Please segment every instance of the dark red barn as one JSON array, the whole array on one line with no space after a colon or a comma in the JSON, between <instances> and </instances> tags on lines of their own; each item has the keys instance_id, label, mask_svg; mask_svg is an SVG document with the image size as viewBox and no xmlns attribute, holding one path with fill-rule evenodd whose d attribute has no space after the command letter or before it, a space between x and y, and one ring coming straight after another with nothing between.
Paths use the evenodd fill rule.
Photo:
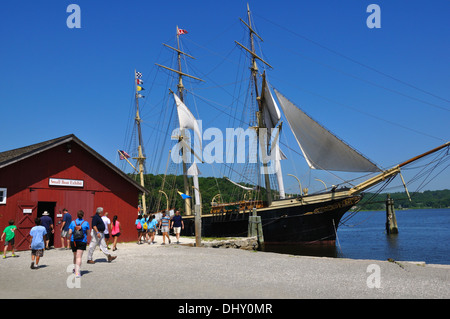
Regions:
<instances>
[{"instance_id":1,"label":"dark red barn","mask_svg":"<svg viewBox=\"0 0 450 319\"><path fill-rule=\"evenodd\" d=\"M83 210L85 214L85 220L91 222L91 218L97 207L103 207L112 221L113 216L117 215L122 227L122 233L118 241L131 241L136 239L136 232L135 223L137 212L139 195L148 191L130 178L115 166L72 134L36 144L0 153L0 232L6 227L10 219L14 219L18 230L16 234L15 245L17 250L28 250L30 243L29 231L35 225L34 219L41 216L47 210L54 221L55 231L52 241L55 248L61 247L60 232L60 224L62 220L62 209L67 208L74 219L78 210Z\"/></svg>"}]
</instances>

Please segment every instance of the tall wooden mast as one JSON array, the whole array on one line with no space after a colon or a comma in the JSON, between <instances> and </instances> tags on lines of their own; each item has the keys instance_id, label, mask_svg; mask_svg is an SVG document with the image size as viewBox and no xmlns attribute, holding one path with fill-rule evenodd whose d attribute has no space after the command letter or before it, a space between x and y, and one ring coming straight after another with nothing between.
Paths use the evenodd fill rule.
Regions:
<instances>
[{"instance_id":1,"label":"tall wooden mast","mask_svg":"<svg viewBox=\"0 0 450 319\"><path fill-rule=\"evenodd\" d=\"M249 29L250 43L250 49L249 49L240 43L236 41L234 42L237 44L251 55L252 63L250 70L251 70L251 74L254 85L255 93L258 105L258 111L256 112L257 124L256 130L258 143L261 148L261 152L265 144L261 144L260 133L260 128L266 128L263 118L263 108L264 106L262 102L263 97L264 87L263 86L260 94L258 86L258 67L256 61L257 60L261 61L269 67L272 68L272 66L265 61L255 53L254 36L258 37L262 41L263 41L261 37L253 30L249 4L247 4L247 9L248 23L241 19L239 20ZM263 163L265 183L266 188L268 205L270 206L272 199L270 180L268 172L267 163ZM268 155L268 145L263 154ZM265 79L263 74L262 86L266 85L265 84ZM257 150L260 151L258 146Z\"/></svg>"},{"instance_id":2,"label":"tall wooden mast","mask_svg":"<svg viewBox=\"0 0 450 319\"><path fill-rule=\"evenodd\" d=\"M140 182L141 186L145 187L144 178L145 156L143 155L142 144L143 144L142 140L141 125L140 126L141 120L139 112L139 104L138 81L138 77L135 69L135 94L136 112L135 121L137 126L138 136L138 143L139 141L138 150L138 156L133 159L137 159L139 168ZM143 212L146 213L147 211L145 194L143 192L141 200Z\"/></svg>"},{"instance_id":3,"label":"tall wooden mast","mask_svg":"<svg viewBox=\"0 0 450 319\"><path fill-rule=\"evenodd\" d=\"M179 98L184 104L184 93L183 76L187 77L192 78L196 80L203 81L203 80L198 78L182 72L181 57L183 55L193 59L196 59L188 54L180 50L180 34L178 25L176 29L177 43L177 48L174 48L168 45L163 43L163 45L177 52L177 58L178 70L173 69L156 63L156 65L163 68L178 74L178 86L177 84ZM182 162L183 170L184 192L188 196L190 195L190 191L187 174L187 167L186 163L188 154L185 154L188 152L184 152L184 148L182 148L183 164ZM185 215L192 215L192 211L191 198L185 198ZM178 140L184 139L184 130L182 130Z\"/></svg>"}]
</instances>

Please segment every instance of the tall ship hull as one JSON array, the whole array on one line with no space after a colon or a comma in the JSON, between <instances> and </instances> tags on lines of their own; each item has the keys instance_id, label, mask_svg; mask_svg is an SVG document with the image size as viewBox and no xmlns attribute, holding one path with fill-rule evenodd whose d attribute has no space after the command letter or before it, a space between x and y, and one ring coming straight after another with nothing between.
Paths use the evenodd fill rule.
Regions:
<instances>
[{"instance_id":1,"label":"tall ship hull","mask_svg":"<svg viewBox=\"0 0 450 319\"><path fill-rule=\"evenodd\" d=\"M248 4L247 7L247 20L240 19L249 36L246 45L235 41L236 46L242 53L249 64L250 76L248 80L236 82L235 92L248 92L234 97L230 107L219 102L221 114L227 114L231 120L224 130L217 128L203 135L204 127L189 108L190 102L197 107L194 97L201 97L193 90L185 89L184 79L200 82L205 81L187 73L181 67L194 57L183 50L180 36L189 33L183 29L176 28L176 47L163 45L174 53L171 67L155 63L157 67L170 75L173 90L169 88L178 121L170 116L168 121L157 119L163 141L170 135L173 146L169 152L164 176L153 187L156 193L148 198L142 197L139 211L144 217L161 212L163 196L166 202L166 213L183 207L184 230L181 235L196 236L196 245L200 245L201 237L244 237L254 233L255 223L266 244L335 243L338 226L343 215L360 201L365 191L382 182L389 183L399 174L409 197L401 171L403 167L421 158L439 151L446 156L450 143L446 143L434 149L389 169L381 168L308 115L305 111L270 84L266 72L273 68L255 48L260 48L261 36L256 33ZM327 188L326 183L319 179L325 186L325 192L309 193L308 187L302 188L300 180L294 175L283 173L283 162L287 157L282 149L294 147L297 141L300 153L310 170L364 174L365 181L358 183L359 178L348 181L340 178L339 184ZM141 94L143 81L141 72L134 71L136 111L135 122L139 142L136 167L129 163L127 152L119 151L120 158L125 159L140 177L142 187L144 183L145 156L140 126L139 100L146 97ZM225 169L221 172L226 180L234 185L220 188L216 179L216 185L203 188L199 181L200 169L208 164L223 164ZM287 175L297 178L300 195L286 193L284 179ZM284 130L293 134L294 143L280 143ZM210 112L210 100L206 97L203 108L197 111L197 116ZM152 154L160 158L167 150L152 150ZM211 209L202 211L204 204L211 199ZM167 105L168 99L161 114L169 114ZM182 185L175 178L182 173ZM211 190L217 186L217 193L211 194ZM226 150L215 149L226 145ZM220 194L221 202L214 201ZM221 117L221 126L226 122ZM212 142L206 146L204 140ZM231 202L223 203L221 198ZM242 71L249 72L247 66ZM298 162L294 156L294 166Z\"/></svg>"},{"instance_id":2,"label":"tall ship hull","mask_svg":"<svg viewBox=\"0 0 450 319\"><path fill-rule=\"evenodd\" d=\"M348 210L360 201L361 196L357 195L308 203L301 203L308 198L296 198L274 201L270 207L256 209L257 215L261 217L264 242L270 244L335 244L337 228L342 217ZM244 237L248 235L249 217L253 214L251 209L237 211L238 207L249 206L254 203L246 202L232 204L230 203L213 208L212 214L202 216L202 236L211 237ZM184 217L185 228L183 234L192 237L195 233L195 224L193 216Z\"/></svg>"}]
</instances>

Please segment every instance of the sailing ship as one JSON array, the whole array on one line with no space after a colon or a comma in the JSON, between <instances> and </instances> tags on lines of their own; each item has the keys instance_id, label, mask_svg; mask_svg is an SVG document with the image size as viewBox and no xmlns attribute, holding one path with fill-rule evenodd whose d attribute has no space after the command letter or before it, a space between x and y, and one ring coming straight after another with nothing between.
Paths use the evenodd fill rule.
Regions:
<instances>
[{"instance_id":1,"label":"sailing ship","mask_svg":"<svg viewBox=\"0 0 450 319\"><path fill-rule=\"evenodd\" d=\"M227 203L214 202L209 212L201 212L201 193L198 182L199 168L195 162L188 168L187 156L202 157L196 152L201 151L201 133L196 119L185 103L183 79L186 77L200 81L204 80L183 72L181 61L182 57L194 58L180 49L180 35L186 31L177 28L177 48L163 44L177 55L177 69L158 64L157 66L178 75L177 91L169 91L176 105L179 124L179 133L177 138L182 158L184 189L182 193L185 205L184 228L182 235L194 235L201 230L201 236L214 237L247 236L250 217L255 214L261 218L264 243L281 244L290 243L335 243L337 229L344 214L361 201L364 192L375 185L392 179L400 174L403 167L430 154L449 147L448 142L432 150L386 170L382 170L375 164L314 120L280 92L270 86L265 71L261 73L257 65L262 64L271 69L271 65L255 52L255 41L261 38L254 29L249 7L247 5L247 21L240 19L248 31L250 48L236 41L236 45L249 55L251 62L250 68L253 94L257 106L253 128L257 137L257 152L264 155L255 157L263 162L257 163L257 173L263 185L242 185L231 180L230 182L245 190L255 190L264 192L264 196L249 198ZM374 177L352 187L333 187L329 190L313 194L301 193L296 196L287 196L284 189L281 161L285 157L279 146L278 140L282 126L281 113L282 111L305 159L310 168L331 171L360 172L377 173ZM200 149L194 149L185 133L188 129L200 138ZM143 186L142 170L145 158L139 145L138 159L141 182ZM136 123L139 123L138 91L136 91ZM192 213L191 190L194 190L195 214ZM273 198L273 184L277 184L277 198ZM189 186L188 175L193 177L194 187ZM139 130L140 145L142 138ZM145 201L142 202L146 212ZM276 176L271 181L271 175Z\"/></svg>"}]
</instances>

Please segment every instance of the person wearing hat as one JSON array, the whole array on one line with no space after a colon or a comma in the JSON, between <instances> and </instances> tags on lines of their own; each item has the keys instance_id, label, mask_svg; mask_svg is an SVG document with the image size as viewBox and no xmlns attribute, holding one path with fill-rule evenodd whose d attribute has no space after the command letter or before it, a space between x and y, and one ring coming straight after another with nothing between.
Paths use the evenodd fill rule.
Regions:
<instances>
[{"instance_id":1,"label":"person wearing hat","mask_svg":"<svg viewBox=\"0 0 450 319\"><path fill-rule=\"evenodd\" d=\"M49 211L44 211L44 212L41 217L41 226L44 226L46 230L47 234L45 242L45 249L47 250L49 249L50 235L50 234L54 234L53 223L53 221L48 212Z\"/></svg>"}]
</instances>

